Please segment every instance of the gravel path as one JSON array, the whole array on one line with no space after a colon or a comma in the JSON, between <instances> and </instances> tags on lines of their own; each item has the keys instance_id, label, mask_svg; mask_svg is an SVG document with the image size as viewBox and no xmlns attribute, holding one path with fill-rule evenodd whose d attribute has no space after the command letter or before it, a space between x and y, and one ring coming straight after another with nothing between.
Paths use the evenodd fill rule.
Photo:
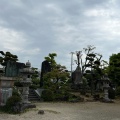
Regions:
<instances>
[{"instance_id":1,"label":"gravel path","mask_svg":"<svg viewBox=\"0 0 120 120\"><path fill-rule=\"evenodd\" d=\"M44 103L35 103L37 107L38 108L32 109L22 114L18 115L0 114L0 120L120 120L120 102L110 103L92 102L74 103L46 103L42 102ZM39 109L40 110L44 110L45 114L42 115L38 114Z\"/></svg>"}]
</instances>

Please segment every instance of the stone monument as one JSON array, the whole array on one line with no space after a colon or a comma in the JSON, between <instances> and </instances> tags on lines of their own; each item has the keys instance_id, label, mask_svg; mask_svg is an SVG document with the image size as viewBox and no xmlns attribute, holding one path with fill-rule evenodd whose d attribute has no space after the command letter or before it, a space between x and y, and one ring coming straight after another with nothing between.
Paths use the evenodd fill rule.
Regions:
<instances>
[{"instance_id":1,"label":"stone monument","mask_svg":"<svg viewBox=\"0 0 120 120\"><path fill-rule=\"evenodd\" d=\"M77 51L79 52L76 52L77 58L77 63L76 61L77 66L76 70L72 73L72 78L73 84L78 85L80 85L82 82L82 76L80 64L80 60L81 56L82 56L81 51Z\"/></svg>"},{"instance_id":2,"label":"stone monument","mask_svg":"<svg viewBox=\"0 0 120 120\"><path fill-rule=\"evenodd\" d=\"M43 79L43 75L46 74L46 73L51 71L51 67L48 61L46 61L46 60L42 62L41 72L40 81L40 87L42 87L44 83Z\"/></svg>"},{"instance_id":3,"label":"stone monument","mask_svg":"<svg viewBox=\"0 0 120 120\"><path fill-rule=\"evenodd\" d=\"M5 69L5 76L8 77L15 77L19 76L20 72L20 68L21 69L25 67L25 64L23 63L12 61L7 61Z\"/></svg>"},{"instance_id":4,"label":"stone monument","mask_svg":"<svg viewBox=\"0 0 120 120\"><path fill-rule=\"evenodd\" d=\"M13 61L7 61L5 65L5 67L1 68L0 69L0 105L5 105L8 98L12 96L13 87L14 85L14 81L17 79L15 78L20 76L19 75L20 71L19 73L20 68L22 68L26 65L24 63L20 63Z\"/></svg>"},{"instance_id":5,"label":"stone monument","mask_svg":"<svg viewBox=\"0 0 120 120\"><path fill-rule=\"evenodd\" d=\"M12 90L14 83L14 81L17 79L14 77L7 77L3 75L5 75L4 70L4 68L1 68L0 71L0 104L1 106L5 105L8 98L12 96L12 91L13 89Z\"/></svg>"}]
</instances>

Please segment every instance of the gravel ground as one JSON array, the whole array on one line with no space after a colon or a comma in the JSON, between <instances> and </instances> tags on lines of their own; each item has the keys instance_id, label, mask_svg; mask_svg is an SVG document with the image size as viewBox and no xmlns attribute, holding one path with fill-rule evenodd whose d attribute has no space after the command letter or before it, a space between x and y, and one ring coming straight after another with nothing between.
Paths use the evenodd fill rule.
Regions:
<instances>
[{"instance_id":1,"label":"gravel ground","mask_svg":"<svg viewBox=\"0 0 120 120\"><path fill-rule=\"evenodd\" d=\"M2 112L0 115L0 120L120 120L120 102L118 101L114 103L108 103L94 102L90 102L72 103L44 103L46 102L40 103L35 103L37 107L38 108L32 109L24 113L17 115L3 114ZM39 110L44 110L44 114L43 115L39 114L38 113Z\"/></svg>"}]
</instances>

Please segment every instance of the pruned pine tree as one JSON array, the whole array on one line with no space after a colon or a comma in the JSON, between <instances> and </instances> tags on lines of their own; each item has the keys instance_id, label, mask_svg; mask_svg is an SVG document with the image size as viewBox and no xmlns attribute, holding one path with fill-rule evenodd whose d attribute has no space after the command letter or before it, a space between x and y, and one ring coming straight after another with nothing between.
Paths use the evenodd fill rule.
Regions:
<instances>
[{"instance_id":1,"label":"pruned pine tree","mask_svg":"<svg viewBox=\"0 0 120 120\"><path fill-rule=\"evenodd\" d=\"M47 57L45 57L45 60L48 60L50 63L52 67L52 70L44 75L43 77L44 83L44 88L47 89L51 90L55 95L59 95L57 94L61 95L59 94L64 95L67 91L68 93L68 85L67 83L70 76L66 69L66 67L56 63L55 59L53 58L58 55L56 54L52 54L52 53Z\"/></svg>"},{"instance_id":2,"label":"pruned pine tree","mask_svg":"<svg viewBox=\"0 0 120 120\"><path fill-rule=\"evenodd\" d=\"M18 61L18 59L17 55L14 55L9 52L4 53L3 51L0 51L1 56L0 57L0 64L4 66L6 66L6 62L9 61L16 61L14 62Z\"/></svg>"}]
</instances>

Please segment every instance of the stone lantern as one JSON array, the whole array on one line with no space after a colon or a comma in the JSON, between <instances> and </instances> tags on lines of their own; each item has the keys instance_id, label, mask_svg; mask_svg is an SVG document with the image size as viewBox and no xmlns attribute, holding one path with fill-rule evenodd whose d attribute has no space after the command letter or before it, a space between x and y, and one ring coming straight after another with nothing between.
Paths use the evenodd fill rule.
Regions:
<instances>
[{"instance_id":1,"label":"stone lantern","mask_svg":"<svg viewBox=\"0 0 120 120\"><path fill-rule=\"evenodd\" d=\"M108 74L105 74L102 79L104 92L104 100L105 102L109 102L110 100L108 96L108 91L110 86L109 85L110 81L107 75Z\"/></svg>"},{"instance_id":2,"label":"stone lantern","mask_svg":"<svg viewBox=\"0 0 120 120\"><path fill-rule=\"evenodd\" d=\"M34 72L31 67L31 63L29 61L27 62L26 63L26 67L20 70L20 71L22 78L21 83L23 86L22 99L22 103L26 104L30 103L28 100L29 91L29 87L32 82L31 81L31 77Z\"/></svg>"}]
</instances>

